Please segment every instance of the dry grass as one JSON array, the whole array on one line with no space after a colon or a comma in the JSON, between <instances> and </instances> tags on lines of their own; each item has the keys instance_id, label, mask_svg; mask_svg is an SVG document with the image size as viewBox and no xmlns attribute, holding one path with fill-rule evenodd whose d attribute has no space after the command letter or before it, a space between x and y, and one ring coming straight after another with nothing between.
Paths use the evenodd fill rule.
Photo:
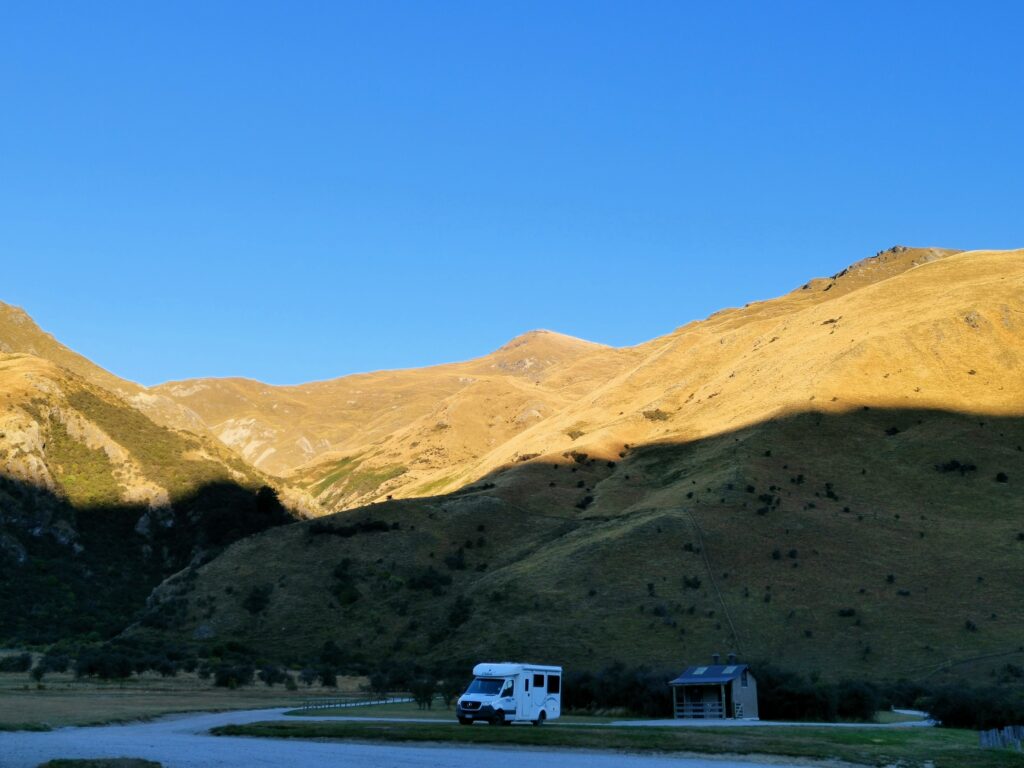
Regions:
<instances>
[{"instance_id":1,"label":"dry grass","mask_svg":"<svg viewBox=\"0 0 1024 768\"><path fill-rule=\"evenodd\" d=\"M175 678L162 678L148 673L139 678L132 678L122 683L91 680L75 680L71 674L48 675L44 682L44 689L38 689L24 674L0 674L0 727L21 729L44 726L89 725L143 719L176 712L232 710L299 706L304 699L319 697L361 696L358 689L361 678L339 678L339 689L305 688L290 693L281 686L268 688L262 684L233 690L213 687L210 682L184 672Z\"/></svg>"}]
</instances>

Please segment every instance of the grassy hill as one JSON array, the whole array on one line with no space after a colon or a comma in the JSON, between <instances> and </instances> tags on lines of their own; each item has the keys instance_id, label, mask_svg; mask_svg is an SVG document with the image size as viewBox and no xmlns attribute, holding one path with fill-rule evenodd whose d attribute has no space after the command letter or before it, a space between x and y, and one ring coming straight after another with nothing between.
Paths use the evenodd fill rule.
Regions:
<instances>
[{"instance_id":1,"label":"grassy hill","mask_svg":"<svg viewBox=\"0 0 1024 768\"><path fill-rule=\"evenodd\" d=\"M434 499L392 501L241 540L167 594L188 604L183 633L243 640L270 653L303 658L331 639L355 660L403 659L424 662L491 657L528 657L591 668L617 660L672 666L725 649L797 669L872 678L924 675L948 663L990 653L1019 664L1023 621L1020 584L1024 583L1024 527L1016 478L1024 475L1024 419L984 419L939 411L870 409L837 416L810 411L693 442L628 449L614 467L587 457L526 465L495 474L477 489ZM252 590L263 590L269 599L258 612L245 607ZM614 494L619 503L582 508L584 498Z\"/></svg>"},{"instance_id":2,"label":"grassy hill","mask_svg":"<svg viewBox=\"0 0 1024 768\"><path fill-rule=\"evenodd\" d=\"M623 354L590 391L463 465L452 479L418 491L435 496L387 501L246 539L166 591L188 607L182 634L242 639L273 654L304 656L331 639L351 658L433 661L491 656L539 658L590 668L617 660L669 665L727 650L832 677L926 676L962 663L989 670L1023 659L1024 509L1019 485L1024 475L1024 253L895 249L771 301L725 311ZM367 466L359 455L337 462L320 481L358 483ZM393 495L418 493L407 484ZM252 611L254 590L264 597Z\"/></svg>"},{"instance_id":3,"label":"grassy hill","mask_svg":"<svg viewBox=\"0 0 1024 768\"><path fill-rule=\"evenodd\" d=\"M125 627L161 580L193 560L211 556L229 542L273 524L291 521L271 490L260 491L269 481L212 438L161 426L116 394L48 360L24 354L0 354L0 563L6 576L0 583L0 641L47 642L70 636L111 636Z\"/></svg>"},{"instance_id":4,"label":"grassy hill","mask_svg":"<svg viewBox=\"0 0 1024 768\"><path fill-rule=\"evenodd\" d=\"M253 487L266 481L260 466L281 473L339 513L241 538L216 557L168 558L182 569L151 594L145 619L130 632L202 644L238 640L271 657L307 659L332 640L350 661L468 662L485 656L526 657L592 668L617 660L671 666L726 650L835 678L936 677L958 668L996 677L1023 661L1024 507L1024 252L895 248L769 301L723 311L632 349L616 350L548 332L529 333L482 359L431 368L370 374L293 387L273 387L245 380L201 380L164 385L151 393L203 421L198 434L161 428L110 386L37 357L7 355L0 362L7 411L0 411L5 472L73 510L116 507L135 510L136 536L170 530L159 545L171 547L182 527L162 526L160 508L179 508L198 488ZM7 534L0 549L16 559L26 543ZM61 515L54 515L51 540L61 540ZM182 539L202 545L204 533L194 531Z\"/></svg>"},{"instance_id":5,"label":"grassy hill","mask_svg":"<svg viewBox=\"0 0 1024 768\"><path fill-rule=\"evenodd\" d=\"M159 424L178 429L184 429L198 433L205 433L205 426L201 418L176 402L142 386L114 375L62 344L50 334L42 330L23 309L0 302L0 354L23 354L49 361L62 369L75 374L87 382L115 395Z\"/></svg>"}]
</instances>

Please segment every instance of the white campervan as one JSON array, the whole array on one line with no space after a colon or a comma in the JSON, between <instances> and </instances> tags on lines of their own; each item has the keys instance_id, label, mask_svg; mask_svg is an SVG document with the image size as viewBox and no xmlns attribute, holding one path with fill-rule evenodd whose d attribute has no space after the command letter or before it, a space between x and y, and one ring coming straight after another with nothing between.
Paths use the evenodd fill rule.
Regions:
<instances>
[{"instance_id":1,"label":"white campervan","mask_svg":"<svg viewBox=\"0 0 1024 768\"><path fill-rule=\"evenodd\" d=\"M514 721L529 721L536 725L560 717L562 667L508 662L495 663L480 663L473 668L475 678L466 691L458 700L456 711L459 723L468 725L478 720L494 724L510 724Z\"/></svg>"}]
</instances>

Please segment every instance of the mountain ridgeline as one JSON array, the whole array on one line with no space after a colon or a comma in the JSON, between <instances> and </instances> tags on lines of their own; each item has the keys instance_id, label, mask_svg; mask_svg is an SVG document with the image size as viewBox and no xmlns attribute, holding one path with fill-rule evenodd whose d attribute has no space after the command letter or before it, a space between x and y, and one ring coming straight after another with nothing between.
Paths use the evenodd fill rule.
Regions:
<instances>
[{"instance_id":1,"label":"mountain ridgeline","mask_svg":"<svg viewBox=\"0 0 1024 768\"><path fill-rule=\"evenodd\" d=\"M1023 251L956 251L896 247L774 299L720 312L635 348L615 349L544 331L525 334L485 358L281 388L241 379L181 381L145 389L116 378L53 341L16 309L0 313L0 378L3 382L0 557L5 568L31 574L47 612L21 611L0 640L92 632L91 619L62 625L62 605L106 572L146 574L107 609L103 632L201 645L235 640L281 660L310 658L326 643L354 665L389 659L421 663L522 656L593 669L619 659L671 666L721 649L834 678L926 677L964 669L993 671L1024 659L1024 268ZM237 502L222 524L214 522L228 488ZM301 513L287 516L277 497Z\"/></svg>"}]
</instances>

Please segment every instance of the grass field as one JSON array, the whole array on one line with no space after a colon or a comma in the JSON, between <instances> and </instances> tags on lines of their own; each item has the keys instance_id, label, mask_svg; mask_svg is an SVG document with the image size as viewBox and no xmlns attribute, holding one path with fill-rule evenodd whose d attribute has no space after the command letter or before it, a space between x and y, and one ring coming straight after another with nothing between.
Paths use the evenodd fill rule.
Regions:
<instances>
[{"instance_id":1,"label":"grass field","mask_svg":"<svg viewBox=\"0 0 1024 768\"><path fill-rule=\"evenodd\" d=\"M891 730L815 727L781 728L610 728L589 728L571 724L558 727L461 727L439 723L319 722L289 721L224 726L213 730L215 735L401 742L442 742L446 744L464 744L599 749L635 752L759 755L845 761L870 766L900 765L906 768L1005 768L1024 767L1024 754L980 749L975 732L961 730L912 728Z\"/></svg>"},{"instance_id":2,"label":"grass field","mask_svg":"<svg viewBox=\"0 0 1024 768\"><path fill-rule=\"evenodd\" d=\"M397 703L311 710L295 709L284 714L297 717L313 717L330 716L376 718L405 718L431 720L441 719L455 721L455 707L448 709L438 698L430 709L421 709L414 703ZM618 716L564 715L559 718L559 723L605 723L617 720L626 719L626 715Z\"/></svg>"},{"instance_id":3,"label":"grass field","mask_svg":"<svg viewBox=\"0 0 1024 768\"><path fill-rule=\"evenodd\" d=\"M213 687L210 681L183 673L174 678L162 678L151 673L122 682L103 682L89 679L77 680L70 674L47 675L43 689L37 689L26 674L0 674L0 730L34 730L70 725L91 725L148 718L169 713L300 706L303 700L319 697L337 698L350 696L356 699L364 695L358 691L359 678L339 678L339 689L305 688L289 692L280 685L270 688L261 684L235 690Z\"/></svg>"}]
</instances>

